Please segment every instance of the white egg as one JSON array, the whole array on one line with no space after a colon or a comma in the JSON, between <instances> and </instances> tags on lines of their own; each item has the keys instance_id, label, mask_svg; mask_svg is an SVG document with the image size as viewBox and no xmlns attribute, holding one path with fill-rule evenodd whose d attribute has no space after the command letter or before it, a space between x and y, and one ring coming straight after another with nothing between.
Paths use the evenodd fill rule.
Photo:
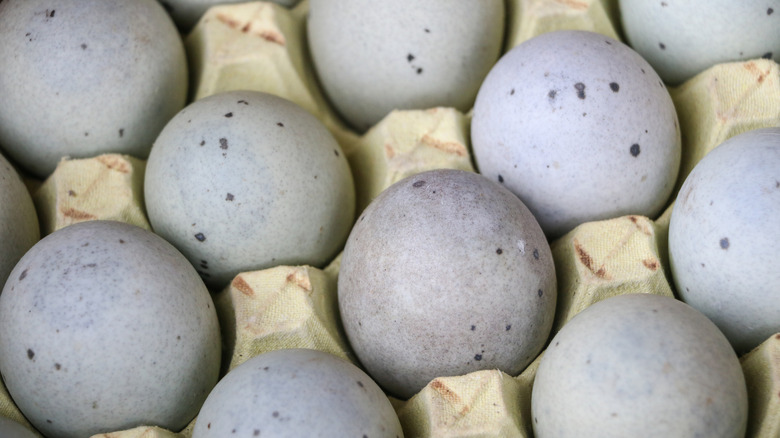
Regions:
<instances>
[{"instance_id":1,"label":"white egg","mask_svg":"<svg viewBox=\"0 0 780 438\"><path fill-rule=\"evenodd\" d=\"M780 228L777 221L780 216L780 128L765 128L746 132L731 138L712 150L694 167L681 188L671 215L669 233L669 251L671 268L678 295L686 302L712 319L726 335L739 353L747 352L780 330L780 270L777 265L780 255Z\"/></svg>"},{"instance_id":2,"label":"white egg","mask_svg":"<svg viewBox=\"0 0 780 438\"><path fill-rule=\"evenodd\" d=\"M341 318L350 343L367 372L392 395L403 398L411 397L436 377L462 375L473 371L498 368L511 375L519 374L543 348L551 329L557 296L555 270L549 246L536 220L519 199L506 189L478 174L455 170L433 170L404 179L384 191L364 211L351 233L343 253L338 281L338 298Z\"/></svg>"},{"instance_id":3,"label":"white egg","mask_svg":"<svg viewBox=\"0 0 780 438\"><path fill-rule=\"evenodd\" d=\"M193 418L217 380L220 366L221 343L216 311L205 285L184 257L161 238L146 230L120 222L90 221L71 225L48 235L27 252L14 269L0 296L0 370L9 393L26 418L46 436L79 438L144 425L155 425L179 431Z\"/></svg>"},{"instance_id":4,"label":"white egg","mask_svg":"<svg viewBox=\"0 0 780 438\"><path fill-rule=\"evenodd\" d=\"M714 324L698 311L671 297L648 294L632 294L613 297L596 303L576 316L557 333L542 356L533 384L531 404L533 430L536 438L602 437L606 438L679 437L742 438L745 433L747 422L747 390L739 359L723 335Z\"/></svg>"},{"instance_id":5,"label":"white egg","mask_svg":"<svg viewBox=\"0 0 780 438\"><path fill-rule=\"evenodd\" d=\"M548 237L554 238L585 222L635 214L653 217L665 204L671 193L680 163L680 136L674 104L661 80L648 63L626 45L596 33L581 31L557 31L540 35L517 46L502 57L490 72L480 88L474 108L471 129L473 150L480 173L502 183L522 199L538 220Z\"/></svg>"},{"instance_id":6,"label":"white egg","mask_svg":"<svg viewBox=\"0 0 780 438\"><path fill-rule=\"evenodd\" d=\"M466 113L473 104L479 85L500 54L504 32L505 6L503 0L431 0L421 1L311 0L307 26L309 44L314 67L327 96L343 118L359 131L365 131L395 109L425 109L440 106L453 107Z\"/></svg>"},{"instance_id":7,"label":"white egg","mask_svg":"<svg viewBox=\"0 0 780 438\"><path fill-rule=\"evenodd\" d=\"M347 161L334 137L316 118L294 103L272 95L253 91L233 91L210 96L195 102L176 115L164 129L156 141L148 160L145 176L145 202L152 228L184 253L210 286L223 288L237 273L287 264L324 266L339 252L345 242L354 218L355 204L354 184Z\"/></svg>"},{"instance_id":8,"label":"white egg","mask_svg":"<svg viewBox=\"0 0 780 438\"><path fill-rule=\"evenodd\" d=\"M145 159L156 136L167 122L185 104L188 77L186 59L181 38L171 19L156 0L4 0L0 4L0 57L3 61L0 70L0 144L8 155L27 170L40 177L49 175L63 156L89 157L108 152L123 153Z\"/></svg>"},{"instance_id":9,"label":"white egg","mask_svg":"<svg viewBox=\"0 0 780 438\"><path fill-rule=\"evenodd\" d=\"M620 0L621 21L629 44L649 62L666 82L675 85L716 64L732 61L752 59L761 57L780 61L780 0L624 0Z\"/></svg>"},{"instance_id":10,"label":"white egg","mask_svg":"<svg viewBox=\"0 0 780 438\"><path fill-rule=\"evenodd\" d=\"M6 159L0 154L0 286L4 284L9 274L19 260L40 238L39 224L35 207L29 192L16 171Z\"/></svg>"},{"instance_id":11,"label":"white egg","mask_svg":"<svg viewBox=\"0 0 780 438\"><path fill-rule=\"evenodd\" d=\"M286 349L272 351L251 358L228 373L211 392L198 417L193 433L193 438L254 437L343 437L402 438L403 434L398 418L388 398L371 378L353 364L325 352L303 349Z\"/></svg>"},{"instance_id":12,"label":"white egg","mask_svg":"<svg viewBox=\"0 0 780 438\"><path fill-rule=\"evenodd\" d=\"M227 4L238 3L234 0L159 0L163 6L170 15L179 28L184 32L189 31L198 21L201 17L210 7ZM269 0L273 2L289 8L293 7L301 0Z\"/></svg>"}]
</instances>

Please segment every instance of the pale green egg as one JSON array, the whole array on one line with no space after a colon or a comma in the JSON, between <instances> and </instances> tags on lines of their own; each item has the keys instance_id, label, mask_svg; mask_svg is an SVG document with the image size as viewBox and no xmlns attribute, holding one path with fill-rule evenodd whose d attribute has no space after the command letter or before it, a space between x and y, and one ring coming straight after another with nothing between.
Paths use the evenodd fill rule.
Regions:
<instances>
[{"instance_id":1,"label":"pale green egg","mask_svg":"<svg viewBox=\"0 0 780 438\"><path fill-rule=\"evenodd\" d=\"M621 22L629 44L649 62L666 82L677 85L706 69L720 63L760 58L780 60L780 0L631 0L620 0Z\"/></svg>"},{"instance_id":2,"label":"pale green egg","mask_svg":"<svg viewBox=\"0 0 780 438\"><path fill-rule=\"evenodd\" d=\"M342 248L354 219L355 193L351 171L339 144L319 120L294 103L269 94L252 91L233 91L210 96L194 102L174 117L156 140L148 161L145 176L145 202L151 224L155 232L169 241L186 255L208 284L216 288L225 287L238 273L283 265L309 265L324 267Z\"/></svg>"},{"instance_id":3,"label":"pale green egg","mask_svg":"<svg viewBox=\"0 0 780 438\"><path fill-rule=\"evenodd\" d=\"M0 296L0 370L9 393L25 417L47 437L79 438L146 425L153 425L180 431L194 417L218 378L221 354L220 332L214 304L203 282L184 257L160 237L139 227L112 221L89 221L67 226L45 237L24 255L12 272Z\"/></svg>"},{"instance_id":4,"label":"pale green egg","mask_svg":"<svg viewBox=\"0 0 780 438\"><path fill-rule=\"evenodd\" d=\"M311 0L307 25L307 35L314 68L329 100L348 123L361 132L371 127L395 109L426 109L439 106L453 107L465 113L472 107L480 83L500 55L504 35L505 5L502 0L405 0L401 1L331 0Z\"/></svg>"},{"instance_id":5,"label":"pale green egg","mask_svg":"<svg viewBox=\"0 0 780 438\"><path fill-rule=\"evenodd\" d=\"M122 153L145 159L155 138L165 124L185 103L188 79L187 65L182 40L171 19L156 0L5 0L0 3L0 57L3 61L0 70L0 144L9 157L38 177L50 175L62 157L90 157L107 152Z\"/></svg>"},{"instance_id":6,"label":"pale green egg","mask_svg":"<svg viewBox=\"0 0 780 438\"><path fill-rule=\"evenodd\" d=\"M746 384L738 358L725 337L711 321L695 309L671 297L648 294L628 294L605 299L580 312L556 334L543 354L533 384L531 403L532 425L536 438L601 437L605 438L648 437L688 438L692 437L741 438L745 435L748 408Z\"/></svg>"},{"instance_id":7,"label":"pale green egg","mask_svg":"<svg viewBox=\"0 0 780 438\"><path fill-rule=\"evenodd\" d=\"M192 438L255 437L293 438L304 437L343 437L404 438L400 423L388 398L371 378L359 368L343 359L321 351L305 349L282 349L261 354L248 360L232 370L224 377L209 395L198 417Z\"/></svg>"},{"instance_id":8,"label":"pale green egg","mask_svg":"<svg viewBox=\"0 0 780 438\"><path fill-rule=\"evenodd\" d=\"M777 221L780 216L780 128L765 128L746 132L730 138L707 154L691 171L680 190L671 215L669 230L669 252L673 278L680 298L712 319L726 335L738 352L746 353L780 330L780 271L777 266L780 255L780 228Z\"/></svg>"}]
</instances>

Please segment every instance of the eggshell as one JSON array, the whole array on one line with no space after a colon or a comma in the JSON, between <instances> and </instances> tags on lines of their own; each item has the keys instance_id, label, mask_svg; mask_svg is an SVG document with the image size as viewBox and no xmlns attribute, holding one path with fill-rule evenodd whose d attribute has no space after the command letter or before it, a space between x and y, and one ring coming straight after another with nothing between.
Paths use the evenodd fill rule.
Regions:
<instances>
[{"instance_id":1,"label":"eggshell","mask_svg":"<svg viewBox=\"0 0 780 438\"><path fill-rule=\"evenodd\" d=\"M403 398L411 397L436 377L462 375L473 371L496 368L515 376L538 354L547 339L553 321L556 299L556 279L550 248L537 222L521 201L506 189L480 175L466 171L442 169L424 172L397 182L383 192L367 207L352 230L343 253L338 282L338 296L341 318L351 346L368 373L390 394Z\"/></svg>"},{"instance_id":2,"label":"eggshell","mask_svg":"<svg viewBox=\"0 0 780 438\"><path fill-rule=\"evenodd\" d=\"M222 93L198 100L177 114L158 137L148 160L145 176L145 201L152 228L184 253L210 286L223 287L240 272L257 270L280 265L311 265L321 267L327 264L343 246L353 221L355 204L354 185L349 167L339 145L320 121L294 103L272 95L253 91L235 91Z\"/></svg>"},{"instance_id":3,"label":"eggshell","mask_svg":"<svg viewBox=\"0 0 780 438\"><path fill-rule=\"evenodd\" d=\"M663 83L647 62L627 46L615 40L592 32L580 31L557 31L540 35L517 46L502 57L492 69L480 88L474 108L471 129L472 146L479 171L491 179L502 183L521 198L538 220L548 237L558 237L581 223L633 214L652 218L663 207L671 193L680 162L680 136L674 105Z\"/></svg>"},{"instance_id":4,"label":"eggshell","mask_svg":"<svg viewBox=\"0 0 780 438\"><path fill-rule=\"evenodd\" d=\"M362 437L396 438L404 437L398 418L389 400L373 380L355 365L324 352L305 349L287 349L268 352L248 360L227 374L213 390L204 404L193 431L193 438L219 438L232 436L249 437Z\"/></svg>"},{"instance_id":5,"label":"eggshell","mask_svg":"<svg viewBox=\"0 0 780 438\"><path fill-rule=\"evenodd\" d=\"M181 39L171 19L156 0L7 0L0 3L0 57L4 65L0 72L0 96L4 97L0 110L0 143L7 155L40 178L50 174L63 156L88 157L107 152L122 153L144 158L148 155L152 142L165 124L185 104L188 77L186 59Z\"/></svg>"},{"instance_id":6,"label":"eggshell","mask_svg":"<svg viewBox=\"0 0 780 438\"><path fill-rule=\"evenodd\" d=\"M714 324L699 312L674 298L648 294L631 294L609 298L593 305L576 316L557 333L542 356L532 390L533 431L537 438L600 437L744 437L747 420L747 391L739 360L726 339Z\"/></svg>"},{"instance_id":7,"label":"eggshell","mask_svg":"<svg viewBox=\"0 0 780 438\"><path fill-rule=\"evenodd\" d=\"M7 418L0 417L0 435L4 438L35 438L38 436L29 429L19 423Z\"/></svg>"},{"instance_id":8,"label":"eggshell","mask_svg":"<svg viewBox=\"0 0 780 438\"><path fill-rule=\"evenodd\" d=\"M504 32L505 3L501 0L435 0L419 1L311 0L307 25L309 45L314 68L321 82L326 95L348 123L361 132L375 124L394 109L424 109L440 106L453 107L466 113L473 104L480 83L500 55Z\"/></svg>"},{"instance_id":9,"label":"eggshell","mask_svg":"<svg viewBox=\"0 0 780 438\"><path fill-rule=\"evenodd\" d=\"M4 284L10 272L19 260L40 238L39 224L35 208L30 194L16 171L4 157L0 154L0 285Z\"/></svg>"},{"instance_id":10,"label":"eggshell","mask_svg":"<svg viewBox=\"0 0 780 438\"><path fill-rule=\"evenodd\" d=\"M221 342L216 312L206 287L185 258L161 238L146 230L119 222L91 221L72 225L50 234L27 252L14 269L0 296L0 371L10 394L26 418L46 436L83 438L98 433L125 429L149 423L173 430L180 430L193 418L217 380L220 363Z\"/></svg>"},{"instance_id":11,"label":"eggshell","mask_svg":"<svg viewBox=\"0 0 780 438\"><path fill-rule=\"evenodd\" d=\"M672 211L669 229L669 253L673 277L680 298L712 319L726 335L739 353L747 352L780 330L780 303L777 296L780 291L780 272L775 261L780 260L780 228L777 221L780 216L780 128L763 128L734 136L711 151L696 165L683 184Z\"/></svg>"},{"instance_id":12,"label":"eggshell","mask_svg":"<svg viewBox=\"0 0 780 438\"><path fill-rule=\"evenodd\" d=\"M620 0L621 21L629 44L651 64L665 81L671 84L678 84L716 64L733 61L763 58L780 61L780 0L663 0Z\"/></svg>"}]
</instances>

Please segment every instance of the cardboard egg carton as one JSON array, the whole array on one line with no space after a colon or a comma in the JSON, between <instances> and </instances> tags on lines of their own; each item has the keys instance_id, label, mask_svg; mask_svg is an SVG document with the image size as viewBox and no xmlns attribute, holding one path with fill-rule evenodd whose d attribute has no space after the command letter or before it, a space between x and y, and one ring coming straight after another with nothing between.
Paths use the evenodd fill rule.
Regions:
<instances>
[{"instance_id":1,"label":"cardboard egg carton","mask_svg":"<svg viewBox=\"0 0 780 438\"><path fill-rule=\"evenodd\" d=\"M305 26L308 1L291 10L264 1L212 7L185 39L191 70L193 99L239 88L273 93L297 103L319 118L338 140L350 162L356 186L359 212L386 187L407 176L439 167L475 171L470 152L469 115L448 107L393 112L362 136L350 131L328 104L317 83L307 52ZM281 348L303 347L323 350L357 363L339 321L336 286L340 259L336 258L326 269L289 265L239 274L224 290L213 291L227 348L223 360L224 373L257 354ZM615 295L641 293L674 296L667 253L668 225L676 189L665 212L656 218L632 215L583 224L551 243L558 281L558 305L552 335L577 313L596 302ZM542 354L517 377L493 369L435 379L409 400L391 399L407 437L532 437L530 409L532 383ZM683 142L683 157L676 188L705 154L727 138L748 130L780 124L780 66L769 59L716 65L670 91L679 116ZM116 155L105 155L89 159L64 160L53 174L33 192L44 235L75 222L99 219L121 220L150 229L143 202L144 160ZM540 33L561 29L593 30L620 40L616 0L507 0L508 18L505 51ZM750 396L749 437L777 436L780 431L780 338L779 334L741 358ZM150 426L98 435L104 438L190 438L195 419L184 431L169 431ZM25 421L4 388L0 387L0 415Z\"/></svg>"}]
</instances>

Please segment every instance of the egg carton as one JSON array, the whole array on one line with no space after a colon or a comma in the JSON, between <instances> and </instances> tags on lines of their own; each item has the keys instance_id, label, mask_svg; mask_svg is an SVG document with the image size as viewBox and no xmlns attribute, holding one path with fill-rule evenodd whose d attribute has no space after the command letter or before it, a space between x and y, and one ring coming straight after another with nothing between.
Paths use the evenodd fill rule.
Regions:
<instances>
[{"instance_id":1,"label":"egg carton","mask_svg":"<svg viewBox=\"0 0 780 438\"><path fill-rule=\"evenodd\" d=\"M191 72L191 99L198 99L224 91L246 89L268 92L293 101L315 115L336 137L348 158L355 179L358 212L365 208L380 192L401 179L430 169L447 168L474 171L469 134L470 114L449 107L394 111L362 135L347 128L326 100L314 74L306 47L305 21L309 3L305 1L291 10L266 1L211 7L185 39ZM631 215L582 224L551 243L558 281L558 303L552 335L581 310L608 297L626 294L651 294L674 296L668 259L667 236L673 201L683 181L699 160L722 141L748 130L780 125L780 66L772 60L759 59L717 65L669 90L677 110L683 142L681 169L668 206L658 217ZM261 353L284 348L309 348L325 351L357 363L339 320L335 286L341 261L339 256L327 266L281 266L237 275L225 289L212 291L226 342L223 373ZM479 371L460 376L439 376L407 401L390 397L407 437L532 437L530 400L533 379L543 353L516 377L497 370ZM113 153L85 159L64 159L43 183L27 180L39 214L43 235L80 221L103 219L119 220L151 230L142 199L145 161ZM508 0L508 23L504 52L540 33L563 29L591 30L619 40L617 0ZM780 333L741 358L750 398L748 437L767 437L780 435ZM190 438L194 422L180 432L149 426L95 436L109 438ZM0 415L26 423L4 388L0 387Z\"/></svg>"}]
</instances>

